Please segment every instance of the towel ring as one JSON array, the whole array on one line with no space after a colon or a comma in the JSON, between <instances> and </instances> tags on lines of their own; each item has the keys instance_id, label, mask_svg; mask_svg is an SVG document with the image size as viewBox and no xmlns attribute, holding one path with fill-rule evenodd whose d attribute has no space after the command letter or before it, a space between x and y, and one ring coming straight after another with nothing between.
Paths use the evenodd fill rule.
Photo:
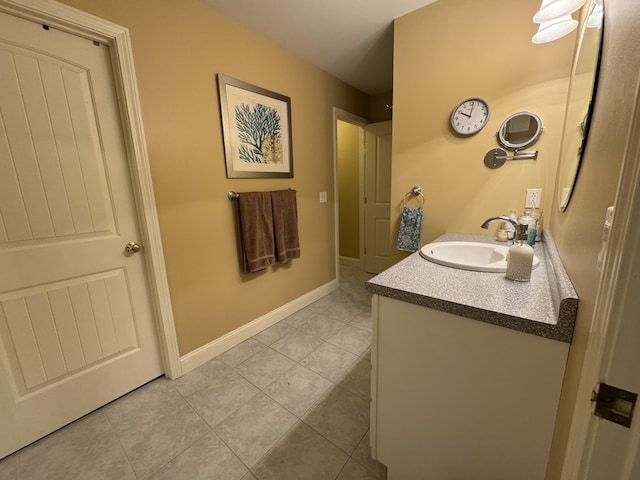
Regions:
<instances>
[{"instance_id":1,"label":"towel ring","mask_svg":"<svg viewBox=\"0 0 640 480\"><path fill-rule=\"evenodd\" d=\"M423 206L425 202L425 198L423 193L422 192L421 187L417 186L414 186L411 190L404 195L403 200L403 206L406 206L407 198L407 197L411 196L415 197L420 196L422 199L422 204Z\"/></svg>"}]
</instances>

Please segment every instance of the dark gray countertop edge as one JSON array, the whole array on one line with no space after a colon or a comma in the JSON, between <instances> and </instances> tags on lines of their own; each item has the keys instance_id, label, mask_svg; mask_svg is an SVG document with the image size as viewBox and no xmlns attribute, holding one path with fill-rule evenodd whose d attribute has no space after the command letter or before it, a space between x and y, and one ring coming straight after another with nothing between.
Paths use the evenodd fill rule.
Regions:
<instances>
[{"instance_id":1,"label":"dark gray countertop edge","mask_svg":"<svg viewBox=\"0 0 640 480\"><path fill-rule=\"evenodd\" d=\"M543 232L543 237L546 248L545 251L547 259L549 282L556 287L552 292L554 304L554 309L557 313L557 323L554 327L562 336L563 340L571 344L577 314L578 304L578 296L563 265L551 232L546 228Z\"/></svg>"},{"instance_id":2,"label":"dark gray countertop edge","mask_svg":"<svg viewBox=\"0 0 640 480\"><path fill-rule=\"evenodd\" d=\"M538 336L567 343L571 343L577 313L578 297L564 268L551 233L545 229L543 233L545 262L554 313L558 322L554 324L540 322L525 318L457 303L439 298L375 283L375 277L365 284L365 289L371 293L464 317ZM464 275L465 271L460 269L460 274Z\"/></svg>"}]
</instances>

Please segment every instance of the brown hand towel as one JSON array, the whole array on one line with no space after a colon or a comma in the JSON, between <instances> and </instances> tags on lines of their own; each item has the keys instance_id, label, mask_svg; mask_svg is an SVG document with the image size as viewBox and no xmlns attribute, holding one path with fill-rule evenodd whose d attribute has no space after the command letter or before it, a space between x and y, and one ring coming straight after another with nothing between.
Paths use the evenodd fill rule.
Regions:
<instances>
[{"instance_id":1,"label":"brown hand towel","mask_svg":"<svg viewBox=\"0 0 640 480\"><path fill-rule=\"evenodd\" d=\"M242 269L244 273L260 271L275 263L274 249L274 235L271 196L269 192L242 192L238 198L238 205L243 263Z\"/></svg>"},{"instance_id":2,"label":"brown hand towel","mask_svg":"<svg viewBox=\"0 0 640 480\"><path fill-rule=\"evenodd\" d=\"M291 259L300 257L300 250L298 232L298 222L296 196L296 191L292 189L271 192L271 197L272 201L276 259L279 263L284 263Z\"/></svg>"}]
</instances>

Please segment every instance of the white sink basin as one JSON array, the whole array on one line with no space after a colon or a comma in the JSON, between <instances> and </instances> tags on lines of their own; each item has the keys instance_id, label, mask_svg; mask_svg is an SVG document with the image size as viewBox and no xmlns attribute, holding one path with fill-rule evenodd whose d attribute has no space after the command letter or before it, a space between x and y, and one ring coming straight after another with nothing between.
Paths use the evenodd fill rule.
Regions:
<instances>
[{"instance_id":1,"label":"white sink basin","mask_svg":"<svg viewBox=\"0 0 640 480\"><path fill-rule=\"evenodd\" d=\"M507 264L506 259L509 247L493 244L473 242L461 242L452 241L448 242L438 242L425 245L420 250L420 255L428 260L438 264L460 269L487 272L505 272ZM539 263L539 259L534 254L533 268L537 267Z\"/></svg>"}]
</instances>

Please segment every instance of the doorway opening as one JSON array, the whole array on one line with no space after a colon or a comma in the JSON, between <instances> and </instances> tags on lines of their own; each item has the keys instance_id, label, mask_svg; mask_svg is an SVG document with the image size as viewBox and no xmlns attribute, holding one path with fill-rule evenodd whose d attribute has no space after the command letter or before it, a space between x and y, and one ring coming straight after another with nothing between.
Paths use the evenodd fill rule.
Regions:
<instances>
[{"instance_id":1,"label":"doorway opening","mask_svg":"<svg viewBox=\"0 0 640 480\"><path fill-rule=\"evenodd\" d=\"M365 147L365 130L364 126L338 119L336 127L337 131L337 176L338 222L339 236L338 240L339 264L348 265L363 269L363 261L364 237L362 216L363 216L364 163Z\"/></svg>"},{"instance_id":2,"label":"doorway opening","mask_svg":"<svg viewBox=\"0 0 640 480\"><path fill-rule=\"evenodd\" d=\"M390 234L389 216L390 212L391 138L391 121L371 124L365 119L340 109L334 108L334 182L335 202L336 254L336 273L341 265L348 265L370 273L379 273L389 266Z\"/></svg>"}]
</instances>

